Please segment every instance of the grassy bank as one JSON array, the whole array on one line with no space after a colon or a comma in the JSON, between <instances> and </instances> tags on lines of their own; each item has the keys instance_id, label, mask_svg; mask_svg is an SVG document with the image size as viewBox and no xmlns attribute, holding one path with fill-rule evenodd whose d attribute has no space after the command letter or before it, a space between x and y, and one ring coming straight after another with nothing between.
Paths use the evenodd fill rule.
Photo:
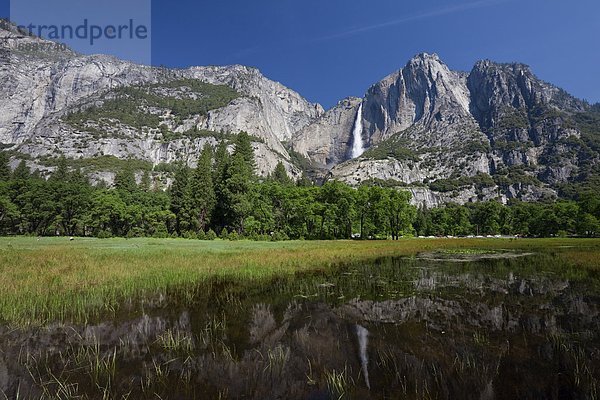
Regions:
<instances>
[{"instance_id":1,"label":"grassy bank","mask_svg":"<svg viewBox=\"0 0 600 400\"><path fill-rule=\"evenodd\" d=\"M33 238L17 237L13 238L0 238L0 320L16 325L39 324L51 321L85 321L101 314L115 310L126 300L157 293L172 287L191 287L204 280L216 277L228 277L245 281L266 279L276 276L284 276L304 271L328 269L340 263L367 260L382 256L409 255L428 250L461 248L486 249L520 249L530 251L554 252L570 264L580 268L600 270L600 240L586 239L408 239L395 242L327 241L253 242L203 241L176 239L99 239Z\"/></svg>"}]
</instances>

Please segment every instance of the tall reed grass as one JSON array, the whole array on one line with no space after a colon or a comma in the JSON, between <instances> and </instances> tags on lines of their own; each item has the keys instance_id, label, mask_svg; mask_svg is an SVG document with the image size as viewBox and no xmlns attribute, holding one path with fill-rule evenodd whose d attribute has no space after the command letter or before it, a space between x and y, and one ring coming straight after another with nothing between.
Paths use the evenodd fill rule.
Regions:
<instances>
[{"instance_id":1,"label":"tall reed grass","mask_svg":"<svg viewBox=\"0 0 600 400\"><path fill-rule=\"evenodd\" d=\"M84 322L117 312L122 305L145 298L152 298L168 289L196 290L199 283L213 279L223 278L246 282L259 281L276 277L292 277L298 273L313 271L329 271L339 264L372 260L379 257L413 255L419 252L441 249L513 249L552 252L568 261L573 267L600 271L600 240L556 239L406 239L397 241L327 241L253 242L203 241L179 239L84 239L12 237L0 239L0 321L16 326L40 325L54 321L69 322Z\"/></svg>"}]
</instances>

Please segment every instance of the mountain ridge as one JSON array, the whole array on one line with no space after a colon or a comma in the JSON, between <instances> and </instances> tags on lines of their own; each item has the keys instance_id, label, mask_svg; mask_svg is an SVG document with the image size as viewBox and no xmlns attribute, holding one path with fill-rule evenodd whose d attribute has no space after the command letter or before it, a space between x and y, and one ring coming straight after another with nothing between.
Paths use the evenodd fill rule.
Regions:
<instances>
[{"instance_id":1,"label":"mountain ridge","mask_svg":"<svg viewBox=\"0 0 600 400\"><path fill-rule=\"evenodd\" d=\"M451 71L435 54L422 53L414 57L401 69L390 74L369 88L363 100L365 107L362 117L364 126L363 139L369 146L363 157L353 160L345 160L332 168L328 177L342 180L355 185L370 179L394 182L413 191L417 202L430 206L452 201L460 203L495 198L506 201L512 198L535 200L559 195L561 185L573 184L581 167L597 169L597 150L592 160L578 154L586 151L586 143L595 139L583 135L575 120L593 109L591 105L536 77L528 66L520 63L502 64L484 60L477 62L469 73ZM445 192L432 193L422 188L437 180L459 180L464 183ZM483 175L489 176L486 188L463 184L469 179L476 181ZM310 125L301 139L311 142ZM310 146L300 143L307 156L312 157ZM591 135L597 137L600 129Z\"/></svg>"},{"instance_id":2,"label":"mountain ridge","mask_svg":"<svg viewBox=\"0 0 600 400\"><path fill-rule=\"evenodd\" d=\"M268 175L280 161L291 176L299 177L309 161L298 162L298 157L304 157L312 163L311 169L318 179L338 179L354 185L369 181L382 181L408 189L413 193L413 201L429 207L451 201L461 203L491 198L536 200L562 195L565 185L574 185L596 175L599 156L595 146L598 129L595 123L586 123L584 133L578 121L594 120L593 106L536 77L529 66L521 63L498 63L488 60L478 61L469 72L451 70L436 54L421 53L410 59L403 67L370 86L362 98L348 96L326 111L280 83L269 80L256 68L239 65L223 66L192 66L181 70L139 65L103 55L86 56L62 49L52 52L29 51L22 44L49 42L0 29L0 80L5 101L0 119L0 143L11 152L13 160L24 159L41 171L51 171L52 165L42 162L63 155L72 160L111 156L120 159L140 159L154 166L182 161L193 165L204 143L215 145L227 135L244 130L253 136L259 175ZM240 94L227 102L195 114L178 114L168 105L178 103L185 110L195 110L203 93L192 93L195 80L209 84L204 88L217 94L219 86L225 85ZM352 133L358 117L364 127L360 137L367 151L360 157L351 160ZM117 96L131 106L120 118L104 109ZM74 127L65 121L89 108L99 113ZM123 95L119 90L128 87L135 89L141 103L132 105L131 93ZM111 181L112 175L106 171L91 171L100 180ZM142 122L137 127L123 123L135 114Z\"/></svg>"}]
</instances>

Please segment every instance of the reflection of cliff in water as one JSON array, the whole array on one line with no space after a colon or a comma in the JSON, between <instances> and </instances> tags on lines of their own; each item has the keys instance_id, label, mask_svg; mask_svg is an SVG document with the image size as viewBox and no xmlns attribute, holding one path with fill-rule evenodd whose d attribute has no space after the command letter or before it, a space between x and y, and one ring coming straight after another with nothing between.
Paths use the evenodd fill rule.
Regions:
<instances>
[{"instance_id":1,"label":"reflection of cliff in water","mask_svg":"<svg viewBox=\"0 0 600 400\"><path fill-rule=\"evenodd\" d=\"M329 399L347 398L532 399L593 398L599 394L600 358L600 306L594 286L531 267L536 257L516 260L488 260L479 264L453 266L420 261L391 260L343 269L337 277L310 276L290 282L274 283L247 291L221 283L205 290L191 302L180 301L175 294L140 316L82 327L57 325L25 332L0 328L0 389L10 398L36 398L57 395L63 399L86 393L91 398L118 398L130 392L129 398L185 399L190 398L298 398Z\"/></svg>"}]
</instances>

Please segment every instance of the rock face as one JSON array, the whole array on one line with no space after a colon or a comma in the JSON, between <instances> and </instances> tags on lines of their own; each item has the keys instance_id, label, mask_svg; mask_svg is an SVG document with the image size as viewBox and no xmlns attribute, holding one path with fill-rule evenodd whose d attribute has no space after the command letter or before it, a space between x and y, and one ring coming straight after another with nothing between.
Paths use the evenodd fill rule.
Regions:
<instances>
[{"instance_id":1,"label":"rock face","mask_svg":"<svg viewBox=\"0 0 600 400\"><path fill-rule=\"evenodd\" d=\"M138 65L107 56L85 56L57 47L46 48L52 43L22 34L15 29L0 29L0 82L3 100L0 116L0 143L12 146L12 150L28 155L36 161L40 156L54 157L62 154L69 158L74 158L112 155L121 158L131 157L155 163L183 160L194 161L205 140L176 139L166 142L143 134L122 124L118 132L101 139L89 136L63 122L63 117L71 113L103 102L113 89L126 86L154 84L177 79L194 79L213 84L228 85L242 95L226 106L209 111L205 116L198 115L168 127L176 132L194 129L234 133L246 131L260 140L256 145L258 172L266 174L273 170L278 161L283 161L291 175L299 174L299 169L291 164L282 142L291 139L293 134L323 114L321 105L309 103L296 92L266 78L256 69L242 66L208 67L194 67L182 70L171 70ZM34 165L43 170L44 166L35 161Z\"/></svg>"},{"instance_id":2,"label":"rock face","mask_svg":"<svg viewBox=\"0 0 600 400\"><path fill-rule=\"evenodd\" d=\"M469 112L469 94L465 74L450 71L446 65L441 62L437 55L420 54L414 58L401 70L388 76L370 88L366 94L364 122L370 144L376 144L399 132L405 131L414 126L416 131L426 130L432 133L423 144L432 145L448 145L447 131L454 129L456 124L467 125L474 123Z\"/></svg>"},{"instance_id":3,"label":"rock face","mask_svg":"<svg viewBox=\"0 0 600 400\"><path fill-rule=\"evenodd\" d=\"M330 168L329 177L356 185L367 180L378 179L408 187L414 193L413 202L431 207L451 201L460 203L495 198L505 201L513 197L528 200L556 196L558 186L582 179L581 170L589 171L599 164L599 154L587 145L589 138L583 137L576 117L592 113L592 107L534 76L527 66L520 64L499 64L488 61L479 61L469 73L451 71L436 55L420 54L408 62L404 68L386 77L368 90L363 99L363 140L368 149L359 159L348 159L350 126L346 120L332 117L339 114L339 105L317 121L302 130L303 134L295 137L294 147L315 161L325 165L324 160L340 160L339 155L346 155L342 162ZM329 131L329 137L321 137Z\"/></svg>"},{"instance_id":4,"label":"rock face","mask_svg":"<svg viewBox=\"0 0 600 400\"><path fill-rule=\"evenodd\" d=\"M263 124L263 128L281 141L291 140L293 134L310 123L323 114L324 110L321 105L310 103L297 93L277 82L272 81L264 77L257 69L238 65L227 67L193 67L183 73L188 77L215 84L225 84L253 99L260 108L260 114L253 116Z\"/></svg>"},{"instance_id":5,"label":"rock face","mask_svg":"<svg viewBox=\"0 0 600 400\"><path fill-rule=\"evenodd\" d=\"M326 112L317 104L312 104L297 93L264 77L257 69L238 65L201 67L175 70L138 65L102 55L84 56L23 33L9 25L0 30L0 93L3 99L0 117L0 144L12 151L13 165L20 157L43 172L53 170L47 161L61 155L74 159L114 156L121 159L134 158L154 165L182 161L194 164L200 150L207 143L215 145L229 135L245 130L253 137L259 174L268 175L281 160L291 176L299 176L302 171L294 162L298 154L309 159L320 175L357 185L368 180L379 180L409 188L415 202L430 207L450 201L461 203L491 198L532 200L555 195L565 184L584 181L597 173L600 157L596 137L600 128L588 122L600 120L600 107L594 107L537 78L526 65L518 64L499 64L489 61L479 61L469 73L452 71L434 54L418 54L402 68L374 84L362 98L346 98ZM199 98L187 82L197 82L230 87L239 95L206 110L181 116L165 106L142 105L132 112L144 112L149 120L160 120L153 126L135 126L123 116L83 121L78 125L69 121L69 116L103 106L118 96L122 88L141 88L165 99ZM360 108L363 129L361 134L366 153L352 160L353 132ZM111 180L109 171L87 171ZM289 148L298 153L290 157ZM183 82L176 88L172 82ZM579 123L588 121L585 129Z\"/></svg>"},{"instance_id":6,"label":"rock face","mask_svg":"<svg viewBox=\"0 0 600 400\"><path fill-rule=\"evenodd\" d=\"M292 145L295 151L309 158L323 167L330 167L338 164L348 159L352 142L351 134L356 120L359 107L362 100L357 98L346 98L338 103L336 106L329 110L316 121L295 134L292 139Z\"/></svg>"}]
</instances>

